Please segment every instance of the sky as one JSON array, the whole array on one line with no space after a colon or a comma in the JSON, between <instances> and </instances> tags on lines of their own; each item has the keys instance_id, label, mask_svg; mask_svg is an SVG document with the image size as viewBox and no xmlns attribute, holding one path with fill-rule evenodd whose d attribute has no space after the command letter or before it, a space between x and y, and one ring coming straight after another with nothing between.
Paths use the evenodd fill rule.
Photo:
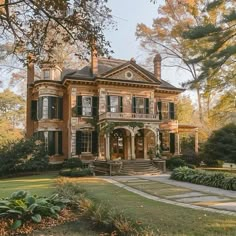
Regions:
<instances>
[{"instance_id":1,"label":"sky","mask_svg":"<svg viewBox=\"0 0 236 236\"><path fill-rule=\"evenodd\" d=\"M150 0L108 0L108 5L112 10L112 14L117 25L118 31L112 30L106 31L105 37L111 42L111 46L114 53L111 57L122 59L128 59L135 58L137 62L141 61L145 62L145 54L141 49L135 35L136 27L138 23L143 23L149 26L152 26L153 19L157 17L157 9L160 4L164 4L164 0L158 0L155 4L150 2ZM181 83L189 79L189 75L177 68L168 68L162 67L162 79L166 80L175 86L180 87ZM192 94L188 93L190 95Z\"/></svg>"}]
</instances>

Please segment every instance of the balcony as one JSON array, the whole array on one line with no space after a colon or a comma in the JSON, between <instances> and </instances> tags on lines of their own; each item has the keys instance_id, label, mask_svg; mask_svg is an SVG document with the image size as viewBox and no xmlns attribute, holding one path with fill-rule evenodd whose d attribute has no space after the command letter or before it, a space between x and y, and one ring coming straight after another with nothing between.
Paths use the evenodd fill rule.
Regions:
<instances>
[{"instance_id":1,"label":"balcony","mask_svg":"<svg viewBox=\"0 0 236 236\"><path fill-rule=\"evenodd\" d=\"M107 119L117 119L138 121L142 120L149 121L159 121L159 115L157 114L148 114L130 113L119 113L111 112L107 112L100 115L99 116L99 120L101 121Z\"/></svg>"}]
</instances>

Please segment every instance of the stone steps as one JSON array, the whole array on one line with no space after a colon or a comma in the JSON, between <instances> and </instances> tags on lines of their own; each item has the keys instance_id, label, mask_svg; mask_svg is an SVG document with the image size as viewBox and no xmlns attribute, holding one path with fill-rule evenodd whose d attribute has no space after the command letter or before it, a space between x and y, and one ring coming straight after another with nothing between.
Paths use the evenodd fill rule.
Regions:
<instances>
[{"instance_id":1,"label":"stone steps","mask_svg":"<svg viewBox=\"0 0 236 236\"><path fill-rule=\"evenodd\" d=\"M160 170L154 166L150 160L134 160L130 161L124 161L123 164L122 168L120 172L121 175L142 175L149 174L153 175L161 173L160 172Z\"/></svg>"}]
</instances>

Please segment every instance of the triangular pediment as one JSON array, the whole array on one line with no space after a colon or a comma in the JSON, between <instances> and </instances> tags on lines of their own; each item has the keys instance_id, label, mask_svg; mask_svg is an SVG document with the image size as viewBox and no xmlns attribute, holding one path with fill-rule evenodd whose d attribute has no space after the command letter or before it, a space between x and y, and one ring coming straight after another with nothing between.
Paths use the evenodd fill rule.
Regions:
<instances>
[{"instance_id":1,"label":"triangular pediment","mask_svg":"<svg viewBox=\"0 0 236 236\"><path fill-rule=\"evenodd\" d=\"M122 65L109 71L102 75L102 77L116 80L122 80L134 82L153 83L158 83L159 85L159 81L158 81L154 78L152 74L136 64L136 63L129 62Z\"/></svg>"}]
</instances>

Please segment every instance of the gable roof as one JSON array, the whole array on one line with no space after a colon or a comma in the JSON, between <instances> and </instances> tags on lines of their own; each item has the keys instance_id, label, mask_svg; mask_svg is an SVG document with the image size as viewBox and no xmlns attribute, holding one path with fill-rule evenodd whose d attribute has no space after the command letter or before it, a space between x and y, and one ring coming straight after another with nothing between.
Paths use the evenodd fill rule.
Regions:
<instances>
[{"instance_id":1,"label":"gable roof","mask_svg":"<svg viewBox=\"0 0 236 236\"><path fill-rule=\"evenodd\" d=\"M117 59L111 58L98 58L98 76L100 78L104 78L109 79L109 75L113 74L122 69L122 68L126 68L130 66L138 71L139 71L144 74L148 79L154 83L158 84L160 89L162 88L164 89L179 90L183 91L183 89L178 88L163 80L157 80L153 73L140 66L132 59L130 61L126 60ZM62 74L63 74L62 77L63 81L65 78L71 78L81 80L94 80L98 77L92 74L91 66L89 65L86 66L79 70L64 70Z\"/></svg>"}]
</instances>

